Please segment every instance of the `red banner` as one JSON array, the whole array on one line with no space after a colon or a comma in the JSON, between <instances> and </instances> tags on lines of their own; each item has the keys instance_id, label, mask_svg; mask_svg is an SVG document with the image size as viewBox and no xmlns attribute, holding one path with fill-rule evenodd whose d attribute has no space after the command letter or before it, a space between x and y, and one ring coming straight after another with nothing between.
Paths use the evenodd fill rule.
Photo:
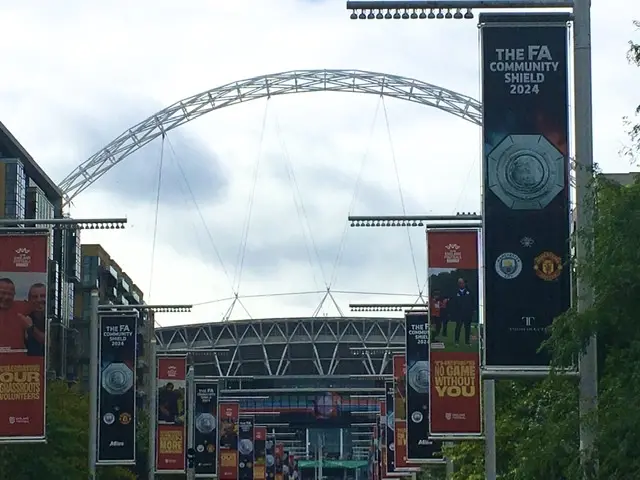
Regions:
<instances>
[{"instance_id":1,"label":"red banner","mask_svg":"<svg viewBox=\"0 0 640 480\"><path fill-rule=\"evenodd\" d=\"M219 403L219 424L218 428L219 440L219 478L227 480L237 480L239 475L239 454L238 450L239 436L239 418L240 408L238 403Z\"/></svg>"},{"instance_id":2,"label":"red banner","mask_svg":"<svg viewBox=\"0 0 640 480\"><path fill-rule=\"evenodd\" d=\"M156 469L157 473L184 473L186 469L185 459L186 455L186 424L185 419L186 377L187 361L186 356L167 356L158 356L157 363L157 424Z\"/></svg>"},{"instance_id":3,"label":"red banner","mask_svg":"<svg viewBox=\"0 0 640 480\"><path fill-rule=\"evenodd\" d=\"M267 428L258 426L254 428L254 438L255 458L253 472L253 476L254 480L266 480L266 442Z\"/></svg>"},{"instance_id":4,"label":"red banner","mask_svg":"<svg viewBox=\"0 0 640 480\"><path fill-rule=\"evenodd\" d=\"M283 480L283 464L284 448L283 444L276 444L275 447L275 480Z\"/></svg>"},{"instance_id":5,"label":"red banner","mask_svg":"<svg viewBox=\"0 0 640 480\"><path fill-rule=\"evenodd\" d=\"M431 338L429 353L430 367L430 400L429 431L433 436L478 435L482 434L481 417L479 303L478 230L473 230L427 231L430 318Z\"/></svg>"},{"instance_id":6,"label":"red banner","mask_svg":"<svg viewBox=\"0 0 640 480\"><path fill-rule=\"evenodd\" d=\"M20 441L43 441L45 437L46 384L47 306L47 274L49 237L47 232L4 235L0 235L0 438L3 442Z\"/></svg>"}]
</instances>

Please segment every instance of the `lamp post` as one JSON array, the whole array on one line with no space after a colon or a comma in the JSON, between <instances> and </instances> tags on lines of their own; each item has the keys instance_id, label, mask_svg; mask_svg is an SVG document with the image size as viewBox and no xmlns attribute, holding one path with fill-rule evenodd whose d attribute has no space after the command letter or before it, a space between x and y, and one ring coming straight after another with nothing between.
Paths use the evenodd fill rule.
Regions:
<instances>
[{"instance_id":1,"label":"lamp post","mask_svg":"<svg viewBox=\"0 0 640 480\"><path fill-rule=\"evenodd\" d=\"M357 20L423 19L474 19L472 10L485 8L498 9L520 8L528 9L569 8L573 9L574 55L574 92L575 96L574 123L576 170L575 185L578 209L576 228L582 234L591 235L593 202L589 189L593 176L592 70L591 59L591 0L450 0L410 1L347 1L347 9L351 11L350 19ZM596 431L589 418L596 410L598 401L597 382L597 341L595 334L590 340L585 351L579 358L580 428L580 455L585 477L590 478L591 469L597 471L597 459L593 457ZM591 307L593 300L593 290L583 278L577 278L578 295L577 306L578 312L583 312ZM392 221L371 219L352 221L352 226L417 226L421 221ZM487 479L495 478L495 435L486 441L493 444L487 447ZM579 235L576 252L578 264L586 259L587 251L584 235ZM491 382L490 387L492 401L494 386ZM492 476L488 474L493 469Z\"/></svg>"},{"instance_id":2,"label":"lamp post","mask_svg":"<svg viewBox=\"0 0 640 480\"><path fill-rule=\"evenodd\" d=\"M140 304L118 305L99 305L99 299L97 290L93 290L91 298L91 320L90 373L91 377L90 390L90 416L91 420L89 441L90 453L90 469L93 473L89 480L95 479L95 460L97 447L96 422L98 411L97 399L98 395L98 370L99 342L98 333L100 312L122 312L131 311L161 313L190 313L192 305L185 304L181 305L163 304L154 305ZM148 383L149 413L148 460L148 480L155 480L155 462L156 432L154 427L157 416L156 394L157 390L156 373L156 353L155 326L153 318L147 318L147 348L149 352L150 374Z\"/></svg>"},{"instance_id":3,"label":"lamp post","mask_svg":"<svg viewBox=\"0 0 640 480\"><path fill-rule=\"evenodd\" d=\"M586 242L583 233L591 234L593 203L589 190L593 175L593 131L592 106L591 26L590 0L574 0L574 66L575 122L574 126L576 169L576 192L578 213L576 219L576 226L579 233L576 253L578 263L585 261L587 256ZM596 429L587 417L594 413L597 408L598 396L597 385L597 343L595 334L590 340L584 353L579 360L580 381L579 385L580 403L580 452L585 478L590 478L590 471L593 467L597 472L597 460L593 457ZM577 280L577 310L582 313L591 307L593 300L592 288L580 276Z\"/></svg>"},{"instance_id":4,"label":"lamp post","mask_svg":"<svg viewBox=\"0 0 640 480\"><path fill-rule=\"evenodd\" d=\"M45 228L59 230L89 230L124 229L127 222L127 218L106 218L102 219L92 218L77 219L71 218L37 219L0 219L0 232L27 232L35 228ZM97 325L98 321L97 310L99 299L97 290L92 290L91 295L90 310L90 372L89 376L90 386L90 405L88 465L88 478L91 480L95 479L97 448L96 442L97 424L97 366L98 348Z\"/></svg>"}]
</instances>

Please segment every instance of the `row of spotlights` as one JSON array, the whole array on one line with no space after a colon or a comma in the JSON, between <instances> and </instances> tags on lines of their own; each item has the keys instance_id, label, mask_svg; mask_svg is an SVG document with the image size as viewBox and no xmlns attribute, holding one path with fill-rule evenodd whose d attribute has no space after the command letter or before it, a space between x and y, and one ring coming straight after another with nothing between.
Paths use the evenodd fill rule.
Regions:
<instances>
[{"instance_id":1,"label":"row of spotlights","mask_svg":"<svg viewBox=\"0 0 640 480\"><path fill-rule=\"evenodd\" d=\"M420 221L394 220L356 220L351 222L351 227L423 227L424 223Z\"/></svg>"},{"instance_id":2,"label":"row of spotlights","mask_svg":"<svg viewBox=\"0 0 640 480\"><path fill-rule=\"evenodd\" d=\"M55 225L54 228L59 229L91 230L119 229L125 229L125 223L114 222L116 223L81 223L69 224Z\"/></svg>"},{"instance_id":3,"label":"row of spotlights","mask_svg":"<svg viewBox=\"0 0 640 480\"><path fill-rule=\"evenodd\" d=\"M126 224L119 222L79 222L55 224L30 224L26 227L18 221L14 224L8 225L3 224L1 228L40 228L47 229L49 228L57 230L95 230L118 229L124 229Z\"/></svg>"},{"instance_id":4,"label":"row of spotlights","mask_svg":"<svg viewBox=\"0 0 640 480\"><path fill-rule=\"evenodd\" d=\"M356 312L398 312L403 311L403 307L393 306L386 307L351 307L351 311Z\"/></svg>"},{"instance_id":5,"label":"row of spotlights","mask_svg":"<svg viewBox=\"0 0 640 480\"><path fill-rule=\"evenodd\" d=\"M409 9L405 9L401 14L399 9L395 9L395 13L391 13L393 9L387 9L384 14L382 9L360 9L360 14L355 8L349 17L353 20L362 19L360 20L369 19L405 19L472 19L475 18L470 8L463 13L461 8L456 8L453 14L451 8L439 8L439 9L430 9L428 14L425 9L421 9L419 14L417 9L412 9L410 14ZM437 14L433 11L437 10Z\"/></svg>"}]
</instances>

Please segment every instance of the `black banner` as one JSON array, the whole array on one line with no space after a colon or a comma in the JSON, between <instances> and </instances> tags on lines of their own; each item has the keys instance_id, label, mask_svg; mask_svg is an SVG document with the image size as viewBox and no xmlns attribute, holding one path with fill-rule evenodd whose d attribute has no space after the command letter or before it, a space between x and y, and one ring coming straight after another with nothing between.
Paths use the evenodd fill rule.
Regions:
<instances>
[{"instance_id":1,"label":"black banner","mask_svg":"<svg viewBox=\"0 0 640 480\"><path fill-rule=\"evenodd\" d=\"M99 372L97 446L97 464L128 465L135 464L136 456L136 380L137 355L136 351L137 333L137 315L110 315L100 316Z\"/></svg>"},{"instance_id":2,"label":"black banner","mask_svg":"<svg viewBox=\"0 0 640 480\"><path fill-rule=\"evenodd\" d=\"M216 431L218 415L218 383L209 381L198 381L195 385L195 412L194 416L195 426L192 430L194 434L195 457L194 466L196 475L209 476L213 476L217 474L217 444L218 436Z\"/></svg>"},{"instance_id":3,"label":"black banner","mask_svg":"<svg viewBox=\"0 0 640 480\"><path fill-rule=\"evenodd\" d=\"M386 437L387 459L387 473L393 473L395 470L395 447L394 440L395 436L394 434L395 422L394 417L395 413L394 409L395 389L393 382L385 382L385 388L386 396L385 394L386 410Z\"/></svg>"},{"instance_id":4,"label":"black banner","mask_svg":"<svg viewBox=\"0 0 640 480\"><path fill-rule=\"evenodd\" d=\"M537 352L541 344L548 336L547 328L555 318L569 308L571 295L569 258L568 77L567 14L486 14L479 17L482 28L482 84L484 163L483 222L485 281L485 364L489 367L549 367L549 354Z\"/></svg>"},{"instance_id":5,"label":"black banner","mask_svg":"<svg viewBox=\"0 0 640 480\"><path fill-rule=\"evenodd\" d=\"M254 425L255 421L253 416L240 415L239 420L238 450L239 454L239 480L253 480L254 446Z\"/></svg>"},{"instance_id":6,"label":"black banner","mask_svg":"<svg viewBox=\"0 0 640 480\"><path fill-rule=\"evenodd\" d=\"M405 316L407 377L406 386L407 420L407 457L409 461L421 461L441 459L442 442L429 439L430 370L429 363L429 318L427 312L407 312Z\"/></svg>"},{"instance_id":7,"label":"black banner","mask_svg":"<svg viewBox=\"0 0 640 480\"><path fill-rule=\"evenodd\" d=\"M267 439L265 443L266 459L266 476L267 480L274 480L276 471L275 452L275 435L267 433Z\"/></svg>"}]
</instances>

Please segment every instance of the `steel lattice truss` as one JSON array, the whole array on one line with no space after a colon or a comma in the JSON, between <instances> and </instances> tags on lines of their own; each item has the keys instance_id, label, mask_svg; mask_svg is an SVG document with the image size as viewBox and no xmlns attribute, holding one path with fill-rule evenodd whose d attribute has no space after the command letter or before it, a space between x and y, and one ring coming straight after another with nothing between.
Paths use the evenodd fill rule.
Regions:
<instances>
[{"instance_id":1,"label":"steel lattice truss","mask_svg":"<svg viewBox=\"0 0 640 480\"><path fill-rule=\"evenodd\" d=\"M297 70L260 76L233 82L181 100L151 116L123 133L72 171L59 185L66 195L66 204L125 158L167 132L212 111L252 100L287 94L325 91L359 93L382 95L434 107L478 125L481 124L481 103L470 97L414 79L393 75L357 70Z\"/></svg>"},{"instance_id":2,"label":"steel lattice truss","mask_svg":"<svg viewBox=\"0 0 640 480\"><path fill-rule=\"evenodd\" d=\"M249 320L162 328L155 330L159 350L167 352L189 349L228 349L223 353L212 354L211 365L216 376L273 376L296 375L320 376L335 375L374 375L391 373L393 349L403 348L405 343L404 319L398 318L332 317ZM366 350L354 351L353 347Z\"/></svg>"}]
</instances>

